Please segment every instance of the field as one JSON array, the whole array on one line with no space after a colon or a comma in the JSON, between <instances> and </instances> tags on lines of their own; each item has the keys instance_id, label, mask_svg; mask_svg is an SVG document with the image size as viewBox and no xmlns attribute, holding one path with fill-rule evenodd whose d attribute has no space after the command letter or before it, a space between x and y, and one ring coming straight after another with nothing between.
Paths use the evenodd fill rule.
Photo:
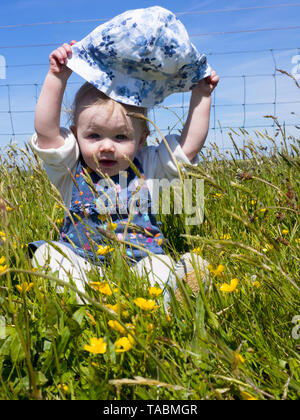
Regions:
<instances>
[{"instance_id":1,"label":"field","mask_svg":"<svg viewBox=\"0 0 300 420\"><path fill-rule=\"evenodd\" d=\"M30 241L40 239L56 240L64 215L64 210L57 192L51 185L39 162L30 151L10 145L0 160L0 399L71 399L132 400L136 399L187 400L215 399L222 400L295 400L300 398L300 264L299 199L300 140L286 137L284 129L278 126L277 140L267 133L255 131L252 137L243 129L229 132L235 153L221 153L215 145L208 145L198 168L187 167L185 177L204 178L205 200L205 220L199 226L186 226L185 215L160 215L164 234L168 241L167 251L176 259L184 252L199 254L210 263L210 285L205 293L200 281L200 293L194 295L185 284L181 284L183 300L180 304L172 294L169 308L164 308L162 295L151 297L145 280L139 282L122 260L122 244L112 243L114 250L105 283L96 288L89 285L82 297L86 304L79 304L75 297L75 288L72 282L64 284L64 292L57 290L62 284L54 273L32 267L27 245ZM236 143L242 139L247 143L243 148L237 148ZM149 304L137 305L137 298L144 298ZM90 282L100 282L92 272Z\"/></svg>"}]
</instances>

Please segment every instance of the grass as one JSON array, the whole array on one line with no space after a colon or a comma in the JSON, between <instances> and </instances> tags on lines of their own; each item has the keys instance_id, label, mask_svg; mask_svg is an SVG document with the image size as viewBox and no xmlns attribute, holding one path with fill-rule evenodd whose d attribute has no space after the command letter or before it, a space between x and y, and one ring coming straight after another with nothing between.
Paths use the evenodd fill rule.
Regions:
<instances>
[{"instance_id":1,"label":"grass","mask_svg":"<svg viewBox=\"0 0 300 420\"><path fill-rule=\"evenodd\" d=\"M228 132L236 152L222 155L216 146L208 148L199 167L186 167L186 177L205 178L205 220L201 225L186 227L184 215L159 215L168 243L167 252L176 258L182 253L194 250L211 263L211 281L207 292L194 296L187 287L186 298L180 306L172 294L169 311L165 310L161 297L155 298L158 307L155 311L140 309L134 301L139 297L150 299L146 279L140 280L123 263L121 247L114 243L115 250L106 276L113 294L106 295L88 286L83 297L85 304L78 304L71 279L62 292L56 288L62 284L54 273L33 269L28 253L28 242L39 239L56 240L64 214L59 195L51 185L39 162L28 150L10 146L0 160L0 399L160 399L165 400L234 399L300 399L300 327L295 318L300 312L300 293L299 263L300 253L299 214L299 140L286 138L282 129L282 147L275 147L275 139L266 133L255 132L255 143L245 130ZM86 350L91 338L103 338L107 348L99 345L100 354L94 354ZM237 278L237 288L231 292L222 291L221 285ZM125 336L128 350L119 353L115 344L118 339ZM258 139L270 147L268 155L255 144ZM240 150L236 145L237 136L246 140L246 146ZM119 320L118 331L107 324L109 320ZM115 313L106 304L119 305ZM100 281L92 272L90 281Z\"/></svg>"}]
</instances>

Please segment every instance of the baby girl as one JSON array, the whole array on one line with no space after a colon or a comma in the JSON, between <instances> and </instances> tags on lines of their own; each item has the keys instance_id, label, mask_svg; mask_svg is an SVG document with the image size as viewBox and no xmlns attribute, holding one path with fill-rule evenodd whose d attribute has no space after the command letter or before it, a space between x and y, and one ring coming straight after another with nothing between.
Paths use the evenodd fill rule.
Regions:
<instances>
[{"instance_id":1,"label":"baby girl","mask_svg":"<svg viewBox=\"0 0 300 420\"><path fill-rule=\"evenodd\" d=\"M63 97L68 80L72 72L66 64L72 55L73 40L70 45L66 43L51 53L49 59L49 70L44 82L36 108L35 119L35 128L36 132L31 140L32 147L45 164L45 168L51 181L61 193L66 209L64 224L60 232L59 240L55 242L36 241L30 245L35 252L33 259L35 265L41 267L47 264L52 271L58 271L59 278L66 281L71 277L79 290L84 291L84 286L87 281L87 272L96 268L101 278L109 256L113 249L113 244L108 238L113 238L126 244L124 257L139 276L146 275L151 285L157 284L166 290L168 286L176 288L175 276L169 276L174 269L174 260L164 252L164 239L155 215L150 211L152 190L147 188L147 181L153 179L166 179L171 180L178 177L178 168L174 161L197 165L199 161L198 154L203 146L208 132L211 103L211 95L219 79L214 71L207 77L200 80L192 90L188 116L181 135L166 135L168 146L162 141L158 146L147 146L146 141L149 131L146 119L133 117L133 112L147 116L147 108L121 103L109 97L87 81L78 91L74 101L72 122L70 129L60 128L60 117ZM119 204L134 202L135 191L128 186L137 184L141 186L148 199L147 211L141 210L135 201L135 211ZM119 205L113 210L109 204L114 194ZM126 175L127 187L120 179ZM110 178L111 184L102 182ZM200 267L205 265L205 261L201 260ZM142 178L145 184L138 184Z\"/></svg>"}]
</instances>

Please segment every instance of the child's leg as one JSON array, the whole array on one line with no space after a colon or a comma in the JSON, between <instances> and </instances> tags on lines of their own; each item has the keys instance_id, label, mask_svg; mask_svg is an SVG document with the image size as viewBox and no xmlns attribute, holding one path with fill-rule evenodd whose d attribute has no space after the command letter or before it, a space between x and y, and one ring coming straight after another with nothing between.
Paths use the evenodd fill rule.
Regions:
<instances>
[{"instance_id":1,"label":"child's leg","mask_svg":"<svg viewBox=\"0 0 300 420\"><path fill-rule=\"evenodd\" d=\"M159 255L155 256L151 256L144 258L137 263L132 269L140 276L146 276L149 281L150 285L153 286L157 283L160 288L164 290L165 299L167 302L169 299L169 294L166 288L167 285L175 289L176 285L176 279L173 283L170 277L171 269L174 268L174 263L173 259L169 256L165 255Z\"/></svg>"},{"instance_id":2,"label":"child's leg","mask_svg":"<svg viewBox=\"0 0 300 420\"><path fill-rule=\"evenodd\" d=\"M195 294L199 293L200 288L193 264L191 253L186 253L180 257L179 261L175 264L172 258L166 255L162 255L147 257L138 262L134 267L134 270L141 276L146 275L152 287L156 282L163 290L167 285L175 291L175 296L178 301L183 300L178 285L177 278L181 279L188 284L192 292ZM209 263L197 254L194 254L195 266L196 269L199 274L204 286L206 291L209 283L209 272L208 268ZM170 298L167 288L164 292L165 302L169 302Z\"/></svg>"},{"instance_id":3,"label":"child's leg","mask_svg":"<svg viewBox=\"0 0 300 420\"><path fill-rule=\"evenodd\" d=\"M68 247L55 241L55 246L63 252L61 253L50 244L46 243L39 247L34 254L32 261L34 267L49 267L52 272L58 271L58 275L59 279L68 282L71 277L75 284L75 285L80 292L85 292L84 284L87 283L87 279L86 272L92 270L92 265L86 260L75 253ZM101 268L99 266L99 276L103 275ZM62 288L58 289L62 291Z\"/></svg>"},{"instance_id":4,"label":"child's leg","mask_svg":"<svg viewBox=\"0 0 300 420\"><path fill-rule=\"evenodd\" d=\"M175 267L176 276L178 277L188 284L192 292L195 294L199 293L200 289L197 277L195 273L195 269L200 276L200 278L204 286L204 290L206 291L208 287L209 283L209 272L208 267L209 263L200 256L194 253L195 268L194 268L191 253L187 253L182 255L180 259L177 263ZM175 296L178 301L182 301L182 297L179 288L176 289ZM171 278L175 277L172 273Z\"/></svg>"}]
</instances>

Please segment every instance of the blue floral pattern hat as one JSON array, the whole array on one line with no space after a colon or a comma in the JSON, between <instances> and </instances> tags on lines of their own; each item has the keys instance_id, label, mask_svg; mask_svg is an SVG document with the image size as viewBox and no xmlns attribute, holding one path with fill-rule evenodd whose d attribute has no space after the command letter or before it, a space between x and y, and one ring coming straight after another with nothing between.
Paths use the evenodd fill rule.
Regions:
<instances>
[{"instance_id":1,"label":"blue floral pattern hat","mask_svg":"<svg viewBox=\"0 0 300 420\"><path fill-rule=\"evenodd\" d=\"M72 58L68 60L67 66L108 96L116 101L126 104L144 107L151 107L160 103L172 93L189 91L196 85L199 80L210 75L211 69L204 54L200 54L191 42L184 26L173 13L159 6L149 8L132 10L126 12L99 26L83 39L72 46Z\"/></svg>"}]
</instances>

